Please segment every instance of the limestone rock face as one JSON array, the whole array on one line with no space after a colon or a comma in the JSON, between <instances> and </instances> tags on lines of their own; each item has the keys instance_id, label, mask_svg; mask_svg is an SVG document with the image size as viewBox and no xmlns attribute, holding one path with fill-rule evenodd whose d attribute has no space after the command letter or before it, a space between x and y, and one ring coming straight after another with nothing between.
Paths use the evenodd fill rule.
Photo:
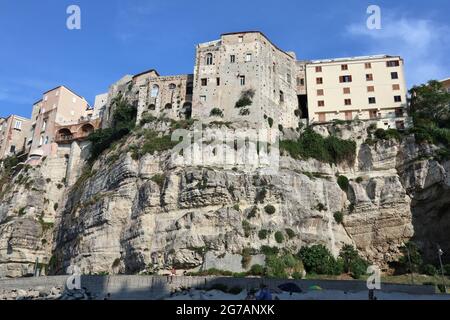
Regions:
<instances>
[{"instance_id":1,"label":"limestone rock face","mask_svg":"<svg viewBox=\"0 0 450 320\"><path fill-rule=\"evenodd\" d=\"M91 168L87 168L78 181L72 186L56 189L52 183L47 183L54 197L46 202L45 195L33 189L27 190L16 186L5 195L0 206L0 275L13 277L31 274L36 258L48 262L51 273L65 273L68 267L76 265L86 274L121 273L132 274L167 270L173 266L178 269L218 268L238 272L246 270L254 264L265 264L261 251L263 246L283 248L295 253L304 245L325 244L336 256L344 244L354 244L365 258L384 268L399 257L401 246L410 239L416 240L431 259L438 241L445 251L448 244L449 211L450 163L433 160L433 146L415 144L413 136L401 141L380 141L372 145L363 144L367 137L367 128L363 125L348 126L342 125L317 128L324 135L334 134L357 141L358 149L356 163L334 166L313 160L295 160L289 157L281 157L278 172L269 173L265 170L244 171L239 168L222 168L215 166L188 166L173 160L167 152L144 156L135 161L127 149L136 137L132 136L114 150L101 156ZM54 233L38 219L41 212L52 218ZM336 180L340 174L350 179L348 189L342 190ZM336 223L334 216L338 211L344 214L343 223ZM36 179L35 185L46 186L46 181L41 169L41 180ZM284 235L281 243L276 242L275 232ZM26 204L25 216L19 215L19 209ZM58 203L58 210L54 210L54 203Z\"/></svg>"}]
</instances>

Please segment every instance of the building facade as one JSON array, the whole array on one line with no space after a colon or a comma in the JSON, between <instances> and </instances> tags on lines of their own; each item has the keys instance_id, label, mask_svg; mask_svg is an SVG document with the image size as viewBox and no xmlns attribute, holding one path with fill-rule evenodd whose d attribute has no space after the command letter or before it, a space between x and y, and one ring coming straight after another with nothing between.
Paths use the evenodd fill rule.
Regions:
<instances>
[{"instance_id":1,"label":"building facade","mask_svg":"<svg viewBox=\"0 0 450 320\"><path fill-rule=\"evenodd\" d=\"M373 56L312 61L306 64L307 93L308 105L308 118L310 123L321 123L336 120L376 120L379 128L394 128L403 129L405 125L405 120L407 109L407 90L403 67L404 63L399 56Z\"/></svg>"},{"instance_id":2,"label":"building facade","mask_svg":"<svg viewBox=\"0 0 450 320\"><path fill-rule=\"evenodd\" d=\"M137 102L137 121L139 122L145 114L157 117L165 117L176 120L186 119L191 117L192 111L193 75L160 76L156 70L150 70L134 76L132 79L132 84L134 92L134 96L133 100Z\"/></svg>"},{"instance_id":3,"label":"building facade","mask_svg":"<svg viewBox=\"0 0 450 320\"><path fill-rule=\"evenodd\" d=\"M30 145L30 158L38 158L56 155L58 145L56 141L57 130L57 126L72 124L87 119L92 112L86 100L69 89L63 86L60 86L44 93L42 100L36 103L33 107L33 116L32 123L33 133Z\"/></svg>"},{"instance_id":4,"label":"building facade","mask_svg":"<svg viewBox=\"0 0 450 320\"><path fill-rule=\"evenodd\" d=\"M442 84L445 90L449 93L450 93L450 78L448 78L440 81Z\"/></svg>"},{"instance_id":5,"label":"building facade","mask_svg":"<svg viewBox=\"0 0 450 320\"><path fill-rule=\"evenodd\" d=\"M220 40L199 44L196 50L196 59L194 75L193 118L212 121L245 121L256 124L266 125L270 117L275 123L287 127L296 127L298 123L295 112L298 107L296 75L297 75L297 66L295 54L285 52L275 46L262 32L244 32L223 34Z\"/></svg>"},{"instance_id":6,"label":"building facade","mask_svg":"<svg viewBox=\"0 0 450 320\"><path fill-rule=\"evenodd\" d=\"M15 115L11 115L6 118L0 118L0 159L15 155L22 154L26 152L26 146L27 138L29 134L31 126L31 120Z\"/></svg>"}]
</instances>

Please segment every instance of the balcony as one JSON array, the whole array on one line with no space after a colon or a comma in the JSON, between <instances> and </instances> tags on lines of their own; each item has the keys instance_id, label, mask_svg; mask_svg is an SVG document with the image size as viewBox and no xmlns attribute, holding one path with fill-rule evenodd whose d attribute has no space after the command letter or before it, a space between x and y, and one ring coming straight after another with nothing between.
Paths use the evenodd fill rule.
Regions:
<instances>
[{"instance_id":1,"label":"balcony","mask_svg":"<svg viewBox=\"0 0 450 320\"><path fill-rule=\"evenodd\" d=\"M90 132L82 132L80 133L71 134L63 133L57 134L55 138L55 142L64 144L65 143L69 143L76 140L85 140L89 136Z\"/></svg>"}]
</instances>

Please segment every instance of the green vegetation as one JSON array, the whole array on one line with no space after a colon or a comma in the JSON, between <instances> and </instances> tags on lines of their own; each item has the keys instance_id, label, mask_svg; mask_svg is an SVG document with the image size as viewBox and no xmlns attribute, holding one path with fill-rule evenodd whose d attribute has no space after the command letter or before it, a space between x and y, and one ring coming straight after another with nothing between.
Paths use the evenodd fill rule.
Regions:
<instances>
[{"instance_id":1,"label":"green vegetation","mask_svg":"<svg viewBox=\"0 0 450 320\"><path fill-rule=\"evenodd\" d=\"M255 253L253 249L251 248L244 248L241 253L242 257L241 263L243 268L246 269L249 267L252 259L252 255Z\"/></svg>"},{"instance_id":2,"label":"green vegetation","mask_svg":"<svg viewBox=\"0 0 450 320\"><path fill-rule=\"evenodd\" d=\"M250 115L250 110L248 108L244 108L239 111L239 115L244 116Z\"/></svg>"},{"instance_id":3,"label":"green vegetation","mask_svg":"<svg viewBox=\"0 0 450 320\"><path fill-rule=\"evenodd\" d=\"M344 219L344 215L342 211L339 211L335 212L333 216L336 222L336 223L341 224L342 224Z\"/></svg>"},{"instance_id":4,"label":"green vegetation","mask_svg":"<svg viewBox=\"0 0 450 320\"><path fill-rule=\"evenodd\" d=\"M285 230L285 231L289 239L291 239L295 238L296 234L295 233L292 229L288 228L286 229Z\"/></svg>"},{"instance_id":5,"label":"green vegetation","mask_svg":"<svg viewBox=\"0 0 450 320\"><path fill-rule=\"evenodd\" d=\"M266 276L272 278L287 278L294 275L298 278L303 272L304 268L302 262L296 257L291 254L284 254L280 255L276 254L272 254L270 255L266 255Z\"/></svg>"},{"instance_id":6,"label":"green vegetation","mask_svg":"<svg viewBox=\"0 0 450 320\"><path fill-rule=\"evenodd\" d=\"M415 136L417 143L423 143L427 142L437 145L441 147L437 154L437 158L443 160L450 159L450 94L445 90L440 82L436 81L427 82L429 83L413 87L410 91L413 98L411 104L414 127L411 131Z\"/></svg>"},{"instance_id":7,"label":"green vegetation","mask_svg":"<svg viewBox=\"0 0 450 320\"><path fill-rule=\"evenodd\" d=\"M112 143L119 140L125 136L134 128L136 120L137 110L135 106L129 104L126 98L119 94L112 102L114 109L113 120L111 128L97 130L89 135L88 140L92 142L91 149L91 161L96 160L100 155L104 151L110 147Z\"/></svg>"},{"instance_id":8,"label":"green vegetation","mask_svg":"<svg viewBox=\"0 0 450 320\"><path fill-rule=\"evenodd\" d=\"M438 272L436 267L430 264L427 264L422 267L422 273L427 274L425 275L433 276L437 274Z\"/></svg>"},{"instance_id":9,"label":"green vegetation","mask_svg":"<svg viewBox=\"0 0 450 320\"><path fill-rule=\"evenodd\" d=\"M400 132L394 129L390 129L386 130L382 129L377 129L374 133L375 138L376 138L379 140L394 140L401 141L402 139Z\"/></svg>"},{"instance_id":10,"label":"green vegetation","mask_svg":"<svg viewBox=\"0 0 450 320\"><path fill-rule=\"evenodd\" d=\"M260 252L261 250L261 253L267 256L270 255L277 255L279 253L279 249L277 247L263 246L262 245Z\"/></svg>"},{"instance_id":11,"label":"green vegetation","mask_svg":"<svg viewBox=\"0 0 450 320\"><path fill-rule=\"evenodd\" d=\"M298 141L288 140L280 141L280 149L285 151L292 157L296 159L303 159L313 158L323 162L326 162L332 164L336 164L344 162L353 163L356 156L356 143L353 141L340 139L334 136L330 136L325 138L311 129L307 128Z\"/></svg>"},{"instance_id":12,"label":"green vegetation","mask_svg":"<svg viewBox=\"0 0 450 320\"><path fill-rule=\"evenodd\" d=\"M248 214L247 218L250 219L255 218L257 214L258 210L259 209L255 206L254 205Z\"/></svg>"},{"instance_id":13,"label":"green vegetation","mask_svg":"<svg viewBox=\"0 0 450 320\"><path fill-rule=\"evenodd\" d=\"M236 102L235 107L236 108L241 108L246 107L252 105L252 100L254 96L255 92L256 91L249 89L251 90L242 91L240 99Z\"/></svg>"},{"instance_id":14,"label":"green vegetation","mask_svg":"<svg viewBox=\"0 0 450 320\"><path fill-rule=\"evenodd\" d=\"M143 134L144 138L144 143L140 148L135 145L129 147L133 159L137 160L146 154L151 154L152 156L156 152L166 151L171 149L179 143L176 141L172 141L170 135L165 135L161 136L158 132L151 130L145 130Z\"/></svg>"},{"instance_id":15,"label":"green vegetation","mask_svg":"<svg viewBox=\"0 0 450 320\"><path fill-rule=\"evenodd\" d=\"M245 219L242 223L242 227L244 231L244 234L246 238L249 238L252 232L253 228L252 228L250 223L246 220Z\"/></svg>"},{"instance_id":16,"label":"green vegetation","mask_svg":"<svg viewBox=\"0 0 450 320\"><path fill-rule=\"evenodd\" d=\"M358 279L363 275L366 274L367 269L369 265L364 259L360 257L357 251L353 246L349 245L344 245L340 252L339 256L343 261L344 272L351 273L353 278Z\"/></svg>"},{"instance_id":17,"label":"green vegetation","mask_svg":"<svg viewBox=\"0 0 450 320\"><path fill-rule=\"evenodd\" d=\"M277 243L281 244L283 243L285 239L283 233L281 231L277 231L275 234L275 239Z\"/></svg>"},{"instance_id":18,"label":"green vegetation","mask_svg":"<svg viewBox=\"0 0 450 320\"><path fill-rule=\"evenodd\" d=\"M318 274L337 275L342 274L344 268L344 264L342 259L335 259L329 250L325 246L321 245L316 245L309 247L302 247L298 254L307 272Z\"/></svg>"},{"instance_id":19,"label":"green vegetation","mask_svg":"<svg viewBox=\"0 0 450 320\"><path fill-rule=\"evenodd\" d=\"M258 203L263 203L267 194L267 191L265 187L264 187L260 189L257 194L255 198L255 204Z\"/></svg>"},{"instance_id":20,"label":"green vegetation","mask_svg":"<svg viewBox=\"0 0 450 320\"><path fill-rule=\"evenodd\" d=\"M223 111L219 108L213 108L210 113L210 116L217 117L223 117Z\"/></svg>"},{"instance_id":21,"label":"green vegetation","mask_svg":"<svg viewBox=\"0 0 450 320\"><path fill-rule=\"evenodd\" d=\"M272 205L266 205L264 209L267 214L272 215L276 212L276 210L274 206Z\"/></svg>"},{"instance_id":22,"label":"green vegetation","mask_svg":"<svg viewBox=\"0 0 450 320\"><path fill-rule=\"evenodd\" d=\"M26 207L22 207L24 208L19 209L18 214L20 216L24 216L26 213Z\"/></svg>"},{"instance_id":23,"label":"green vegetation","mask_svg":"<svg viewBox=\"0 0 450 320\"><path fill-rule=\"evenodd\" d=\"M337 178L337 182L339 186L343 191L347 193L349 188L349 181L347 177L341 175Z\"/></svg>"},{"instance_id":24,"label":"green vegetation","mask_svg":"<svg viewBox=\"0 0 450 320\"><path fill-rule=\"evenodd\" d=\"M258 236L260 240L264 240L267 239L268 236L270 232L268 230L264 229L263 229L258 232Z\"/></svg>"},{"instance_id":25,"label":"green vegetation","mask_svg":"<svg viewBox=\"0 0 450 320\"><path fill-rule=\"evenodd\" d=\"M249 272L250 275L259 276L263 276L264 274L264 267L258 264L252 266Z\"/></svg>"},{"instance_id":26,"label":"green vegetation","mask_svg":"<svg viewBox=\"0 0 450 320\"><path fill-rule=\"evenodd\" d=\"M55 203L54 206L53 206L55 211L58 209L59 205L58 203Z\"/></svg>"},{"instance_id":27,"label":"green vegetation","mask_svg":"<svg viewBox=\"0 0 450 320\"><path fill-rule=\"evenodd\" d=\"M364 181L363 177L357 177L355 181L359 184L363 182Z\"/></svg>"},{"instance_id":28,"label":"green vegetation","mask_svg":"<svg viewBox=\"0 0 450 320\"><path fill-rule=\"evenodd\" d=\"M150 180L154 182L159 186L159 187L161 191L164 186L164 185L166 178L165 174L155 174Z\"/></svg>"}]
</instances>

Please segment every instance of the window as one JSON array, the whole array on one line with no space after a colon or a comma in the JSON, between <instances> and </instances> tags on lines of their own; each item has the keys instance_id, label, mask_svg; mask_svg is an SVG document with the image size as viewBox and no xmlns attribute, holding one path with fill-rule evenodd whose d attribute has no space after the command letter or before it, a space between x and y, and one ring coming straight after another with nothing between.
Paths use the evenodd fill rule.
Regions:
<instances>
[{"instance_id":1,"label":"window","mask_svg":"<svg viewBox=\"0 0 450 320\"><path fill-rule=\"evenodd\" d=\"M152 87L151 93L151 97L154 98L156 98L158 96L159 92L159 86L155 84Z\"/></svg>"},{"instance_id":2,"label":"window","mask_svg":"<svg viewBox=\"0 0 450 320\"><path fill-rule=\"evenodd\" d=\"M397 60L393 60L391 61L387 61L387 64L386 62L387 67L398 67L399 65L399 61Z\"/></svg>"},{"instance_id":3,"label":"window","mask_svg":"<svg viewBox=\"0 0 450 320\"><path fill-rule=\"evenodd\" d=\"M47 135L44 140L44 144L48 144L49 140L49 138Z\"/></svg>"},{"instance_id":4,"label":"window","mask_svg":"<svg viewBox=\"0 0 450 320\"><path fill-rule=\"evenodd\" d=\"M323 100L319 100L318 103L318 107L324 107L325 106L325 102Z\"/></svg>"},{"instance_id":5,"label":"window","mask_svg":"<svg viewBox=\"0 0 450 320\"><path fill-rule=\"evenodd\" d=\"M400 90L400 85L398 84L394 84L393 86L392 84L392 88L395 92L396 91Z\"/></svg>"},{"instance_id":6,"label":"window","mask_svg":"<svg viewBox=\"0 0 450 320\"><path fill-rule=\"evenodd\" d=\"M206 102L206 96L202 95L204 96L200 96L200 101L202 102Z\"/></svg>"},{"instance_id":7,"label":"window","mask_svg":"<svg viewBox=\"0 0 450 320\"><path fill-rule=\"evenodd\" d=\"M346 106L348 106L352 104L351 101L351 99L345 99L344 102Z\"/></svg>"},{"instance_id":8,"label":"window","mask_svg":"<svg viewBox=\"0 0 450 320\"><path fill-rule=\"evenodd\" d=\"M304 78L297 78L297 86L304 86Z\"/></svg>"},{"instance_id":9,"label":"window","mask_svg":"<svg viewBox=\"0 0 450 320\"><path fill-rule=\"evenodd\" d=\"M150 104L149 106L149 110L153 111L157 109L156 108L155 104Z\"/></svg>"},{"instance_id":10,"label":"window","mask_svg":"<svg viewBox=\"0 0 450 320\"><path fill-rule=\"evenodd\" d=\"M251 62L252 60L252 54L251 53L247 53L245 57L245 61L247 62Z\"/></svg>"},{"instance_id":11,"label":"window","mask_svg":"<svg viewBox=\"0 0 450 320\"><path fill-rule=\"evenodd\" d=\"M375 104L376 102L376 98L374 97L370 97L368 98L369 104Z\"/></svg>"},{"instance_id":12,"label":"window","mask_svg":"<svg viewBox=\"0 0 450 320\"><path fill-rule=\"evenodd\" d=\"M401 102L402 102L402 100L401 96L394 96L394 100L396 103Z\"/></svg>"},{"instance_id":13,"label":"window","mask_svg":"<svg viewBox=\"0 0 450 320\"><path fill-rule=\"evenodd\" d=\"M16 148L15 145L11 145L10 148L10 153L15 153Z\"/></svg>"},{"instance_id":14,"label":"window","mask_svg":"<svg viewBox=\"0 0 450 320\"><path fill-rule=\"evenodd\" d=\"M279 95L280 93L280 103L283 103L284 101L284 92L282 91L280 91Z\"/></svg>"},{"instance_id":15,"label":"window","mask_svg":"<svg viewBox=\"0 0 450 320\"><path fill-rule=\"evenodd\" d=\"M243 86L246 84L245 77L246 76L241 76L239 77L240 79L240 85Z\"/></svg>"},{"instance_id":16,"label":"window","mask_svg":"<svg viewBox=\"0 0 450 320\"><path fill-rule=\"evenodd\" d=\"M220 77L217 77L216 80L216 85L219 86L220 86Z\"/></svg>"},{"instance_id":17,"label":"window","mask_svg":"<svg viewBox=\"0 0 450 320\"><path fill-rule=\"evenodd\" d=\"M213 63L213 57L212 53L208 53L206 56L206 65L212 65Z\"/></svg>"},{"instance_id":18,"label":"window","mask_svg":"<svg viewBox=\"0 0 450 320\"><path fill-rule=\"evenodd\" d=\"M231 63L235 63L236 59L235 61L235 55L230 55L230 61Z\"/></svg>"},{"instance_id":19,"label":"window","mask_svg":"<svg viewBox=\"0 0 450 320\"><path fill-rule=\"evenodd\" d=\"M367 88L367 92L374 92L375 90L374 86L368 86Z\"/></svg>"},{"instance_id":20,"label":"window","mask_svg":"<svg viewBox=\"0 0 450 320\"><path fill-rule=\"evenodd\" d=\"M343 64L342 66L341 64L341 70L345 71L348 70L348 65L347 64Z\"/></svg>"},{"instance_id":21,"label":"window","mask_svg":"<svg viewBox=\"0 0 450 320\"><path fill-rule=\"evenodd\" d=\"M287 81L289 85L290 84L292 83L291 75L288 73L286 77L287 77Z\"/></svg>"},{"instance_id":22,"label":"window","mask_svg":"<svg viewBox=\"0 0 450 320\"><path fill-rule=\"evenodd\" d=\"M165 109L172 109L172 104L169 103L165 105Z\"/></svg>"},{"instance_id":23,"label":"window","mask_svg":"<svg viewBox=\"0 0 450 320\"><path fill-rule=\"evenodd\" d=\"M14 125L14 129L21 130L22 122L18 120L16 120Z\"/></svg>"},{"instance_id":24,"label":"window","mask_svg":"<svg viewBox=\"0 0 450 320\"><path fill-rule=\"evenodd\" d=\"M395 116L398 117L402 117L404 116L404 112L403 108L399 108L395 109Z\"/></svg>"},{"instance_id":25,"label":"window","mask_svg":"<svg viewBox=\"0 0 450 320\"><path fill-rule=\"evenodd\" d=\"M168 86L170 90L174 90L176 87L176 85L172 83L170 84L168 85L170 86Z\"/></svg>"},{"instance_id":26,"label":"window","mask_svg":"<svg viewBox=\"0 0 450 320\"><path fill-rule=\"evenodd\" d=\"M46 118L43 122L42 126L41 131L45 131L46 129L47 124L47 120Z\"/></svg>"},{"instance_id":27,"label":"window","mask_svg":"<svg viewBox=\"0 0 450 320\"><path fill-rule=\"evenodd\" d=\"M320 66L316 66L315 69L316 72L322 72L322 67Z\"/></svg>"},{"instance_id":28,"label":"window","mask_svg":"<svg viewBox=\"0 0 450 320\"><path fill-rule=\"evenodd\" d=\"M243 42L243 36L239 36L238 38L238 42L241 43Z\"/></svg>"},{"instance_id":29,"label":"window","mask_svg":"<svg viewBox=\"0 0 450 320\"><path fill-rule=\"evenodd\" d=\"M371 69L372 67L371 63L365 63L365 69Z\"/></svg>"},{"instance_id":30,"label":"window","mask_svg":"<svg viewBox=\"0 0 450 320\"><path fill-rule=\"evenodd\" d=\"M317 92L318 97L319 96L323 96L324 94L324 90L322 89L318 89Z\"/></svg>"},{"instance_id":31,"label":"window","mask_svg":"<svg viewBox=\"0 0 450 320\"><path fill-rule=\"evenodd\" d=\"M398 79L398 73L396 72L391 72L391 79Z\"/></svg>"},{"instance_id":32,"label":"window","mask_svg":"<svg viewBox=\"0 0 450 320\"><path fill-rule=\"evenodd\" d=\"M44 142L44 136L41 136L39 142L39 146L42 146Z\"/></svg>"},{"instance_id":33,"label":"window","mask_svg":"<svg viewBox=\"0 0 450 320\"><path fill-rule=\"evenodd\" d=\"M373 74L366 74L366 81L373 81Z\"/></svg>"},{"instance_id":34,"label":"window","mask_svg":"<svg viewBox=\"0 0 450 320\"><path fill-rule=\"evenodd\" d=\"M340 76L340 83L347 83L352 82L352 76L350 75L346 75L344 76Z\"/></svg>"},{"instance_id":35,"label":"window","mask_svg":"<svg viewBox=\"0 0 450 320\"><path fill-rule=\"evenodd\" d=\"M316 84L323 84L323 78L316 78Z\"/></svg>"},{"instance_id":36,"label":"window","mask_svg":"<svg viewBox=\"0 0 450 320\"><path fill-rule=\"evenodd\" d=\"M344 89L343 87L343 93L346 94L350 94L351 93L351 89L349 87L345 87Z\"/></svg>"},{"instance_id":37,"label":"window","mask_svg":"<svg viewBox=\"0 0 450 320\"><path fill-rule=\"evenodd\" d=\"M201 81L201 85L203 86L207 86L207 81L208 83L207 78L202 78Z\"/></svg>"},{"instance_id":38,"label":"window","mask_svg":"<svg viewBox=\"0 0 450 320\"><path fill-rule=\"evenodd\" d=\"M186 89L186 94L188 95L192 95L193 93L193 85L192 83L188 83Z\"/></svg>"},{"instance_id":39,"label":"window","mask_svg":"<svg viewBox=\"0 0 450 320\"><path fill-rule=\"evenodd\" d=\"M326 114L324 113L318 113L319 121L320 122L326 122Z\"/></svg>"},{"instance_id":40,"label":"window","mask_svg":"<svg viewBox=\"0 0 450 320\"><path fill-rule=\"evenodd\" d=\"M350 121L353 120L353 115L352 111L346 111L345 113L345 117L346 121Z\"/></svg>"},{"instance_id":41,"label":"window","mask_svg":"<svg viewBox=\"0 0 450 320\"><path fill-rule=\"evenodd\" d=\"M378 115L376 114L378 113L377 110L369 110L369 115L370 119L377 119Z\"/></svg>"}]
</instances>

